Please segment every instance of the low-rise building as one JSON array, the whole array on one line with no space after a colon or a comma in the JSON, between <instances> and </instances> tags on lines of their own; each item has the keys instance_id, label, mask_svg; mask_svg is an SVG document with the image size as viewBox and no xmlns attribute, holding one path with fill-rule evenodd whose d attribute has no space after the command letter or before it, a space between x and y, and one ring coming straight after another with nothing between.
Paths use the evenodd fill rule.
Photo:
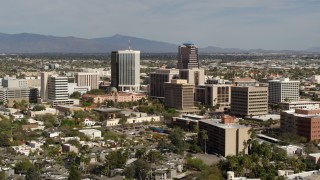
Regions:
<instances>
[{"instance_id":1,"label":"low-rise building","mask_svg":"<svg viewBox=\"0 0 320 180\"><path fill-rule=\"evenodd\" d=\"M297 109L293 110L283 111L281 113L280 125L280 128L282 132L287 132L295 134L304 137L309 141L315 140L318 141L320 140L320 109L311 110L301 109Z\"/></svg>"},{"instance_id":2,"label":"low-rise building","mask_svg":"<svg viewBox=\"0 0 320 180\"><path fill-rule=\"evenodd\" d=\"M279 107L280 106L282 110L286 110L301 109L308 109L310 110L315 109L319 109L320 107L320 102L318 101L297 101L295 102L283 102L279 103Z\"/></svg>"},{"instance_id":3,"label":"low-rise building","mask_svg":"<svg viewBox=\"0 0 320 180\"><path fill-rule=\"evenodd\" d=\"M145 122L159 122L160 120L160 116L147 116L145 117L133 117L127 118L126 124L137 124ZM105 126L109 127L110 126L116 126L120 125L119 122L122 119L118 118L114 118L116 119L109 119L104 122Z\"/></svg>"},{"instance_id":4,"label":"low-rise building","mask_svg":"<svg viewBox=\"0 0 320 180\"><path fill-rule=\"evenodd\" d=\"M132 102L137 101L143 98L147 99L147 95L143 93L129 92L117 92L116 89L113 89L113 92L110 93L105 95L99 95L85 94L83 95L83 99L85 99L92 98L94 103L102 103L106 101L121 102Z\"/></svg>"},{"instance_id":5,"label":"low-rise building","mask_svg":"<svg viewBox=\"0 0 320 180\"><path fill-rule=\"evenodd\" d=\"M78 131L84 134L90 138L92 139L101 138L101 131L96 129L83 129Z\"/></svg>"}]
</instances>

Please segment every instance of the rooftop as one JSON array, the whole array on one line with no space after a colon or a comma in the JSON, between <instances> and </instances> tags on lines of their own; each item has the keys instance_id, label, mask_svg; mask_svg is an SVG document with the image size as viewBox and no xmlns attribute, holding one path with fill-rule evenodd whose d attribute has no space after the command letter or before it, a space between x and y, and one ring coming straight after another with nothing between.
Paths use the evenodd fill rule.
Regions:
<instances>
[{"instance_id":1,"label":"rooftop","mask_svg":"<svg viewBox=\"0 0 320 180\"><path fill-rule=\"evenodd\" d=\"M243 125L237 124L222 124L220 119L212 119L210 120L200 120L200 122L201 122L212 125L218 127L225 129L229 129L236 128L238 129L243 128L250 128L248 127Z\"/></svg>"}]
</instances>

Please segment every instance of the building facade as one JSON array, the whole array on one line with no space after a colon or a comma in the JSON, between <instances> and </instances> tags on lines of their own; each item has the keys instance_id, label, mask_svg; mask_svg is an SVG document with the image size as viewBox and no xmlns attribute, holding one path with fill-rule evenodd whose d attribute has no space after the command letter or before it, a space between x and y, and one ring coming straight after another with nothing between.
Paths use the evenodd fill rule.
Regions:
<instances>
[{"instance_id":1,"label":"building facade","mask_svg":"<svg viewBox=\"0 0 320 180\"><path fill-rule=\"evenodd\" d=\"M167 82L171 82L172 79L177 79L179 76L179 70L177 69L157 69L155 72L151 73L150 74L150 81L149 92L149 96L155 98L164 98L164 91L165 91L164 87L164 83Z\"/></svg>"},{"instance_id":2,"label":"building facade","mask_svg":"<svg viewBox=\"0 0 320 180\"><path fill-rule=\"evenodd\" d=\"M298 81L291 81L287 78L283 78L279 80L274 80L268 81L269 85L269 104L276 104L282 102L292 102L299 101L299 86L300 82Z\"/></svg>"},{"instance_id":3,"label":"building facade","mask_svg":"<svg viewBox=\"0 0 320 180\"><path fill-rule=\"evenodd\" d=\"M189 84L193 84L197 86L198 85L203 85L205 82L205 74L204 69L193 68L191 69L180 69L179 74L179 79L186 79Z\"/></svg>"},{"instance_id":4,"label":"building facade","mask_svg":"<svg viewBox=\"0 0 320 180\"><path fill-rule=\"evenodd\" d=\"M193 84L189 84L188 85L187 80L179 79L172 79L170 83L166 82L164 86L165 90L164 95L164 104L165 106L170 108L174 108L183 112L193 111L195 109L194 104L194 90L195 86Z\"/></svg>"},{"instance_id":5,"label":"building facade","mask_svg":"<svg viewBox=\"0 0 320 180\"><path fill-rule=\"evenodd\" d=\"M268 114L268 87L251 86L245 87L238 87L234 86L236 87L231 87L231 113L235 115L246 116L257 115L261 115Z\"/></svg>"},{"instance_id":6,"label":"building facade","mask_svg":"<svg viewBox=\"0 0 320 180\"><path fill-rule=\"evenodd\" d=\"M180 69L184 69L199 68L198 53L198 49L194 44L190 42L191 43L186 43L178 47L178 59L177 68Z\"/></svg>"},{"instance_id":7,"label":"building facade","mask_svg":"<svg viewBox=\"0 0 320 180\"><path fill-rule=\"evenodd\" d=\"M301 109L297 109L293 110L283 111L281 113L280 125L280 128L282 132L287 132L295 134L299 136L305 137L308 141L312 141L314 140L319 142L320 138L320 109L311 110Z\"/></svg>"},{"instance_id":8,"label":"building facade","mask_svg":"<svg viewBox=\"0 0 320 180\"><path fill-rule=\"evenodd\" d=\"M199 130L203 130L207 131L208 139L206 143L207 151L213 153L217 153L223 156L234 155L239 155L239 153L244 152L246 155L249 149L244 146L244 142L247 142L250 138L250 132L249 134L250 127L229 123L223 123L220 119L217 119L213 120L200 120L199 123Z\"/></svg>"},{"instance_id":9,"label":"building facade","mask_svg":"<svg viewBox=\"0 0 320 180\"><path fill-rule=\"evenodd\" d=\"M69 98L68 89L68 77L61 76L57 76L57 75L55 76L50 76L48 79L48 99L51 100L66 100Z\"/></svg>"},{"instance_id":10,"label":"building facade","mask_svg":"<svg viewBox=\"0 0 320 180\"><path fill-rule=\"evenodd\" d=\"M320 107L320 102L318 101L298 101L294 102L283 102L279 103L279 107L280 106L282 110L286 110L303 109L310 109L308 110L319 109Z\"/></svg>"},{"instance_id":11,"label":"building facade","mask_svg":"<svg viewBox=\"0 0 320 180\"><path fill-rule=\"evenodd\" d=\"M218 106L222 108L226 108L230 107L231 101L231 85L223 84L208 84L204 85L200 85L195 88L195 101L202 104L202 105L211 106Z\"/></svg>"},{"instance_id":12,"label":"building facade","mask_svg":"<svg viewBox=\"0 0 320 180\"><path fill-rule=\"evenodd\" d=\"M140 51L128 50L124 50L120 51L113 51L111 55L111 85L115 87L120 91L139 91L140 89Z\"/></svg>"},{"instance_id":13,"label":"building facade","mask_svg":"<svg viewBox=\"0 0 320 180\"><path fill-rule=\"evenodd\" d=\"M13 105L16 100L16 102L20 102L23 100L27 102L36 102L38 97L39 92L37 88L1 88L0 91L0 101L4 101L2 102L9 104L7 105L11 107Z\"/></svg>"},{"instance_id":14,"label":"building facade","mask_svg":"<svg viewBox=\"0 0 320 180\"><path fill-rule=\"evenodd\" d=\"M98 73L91 73L81 72L77 72L79 73L75 73L74 77L75 79L75 83L77 83L77 86L90 86L91 89L98 89L99 87L99 83L98 85L99 78Z\"/></svg>"}]
</instances>

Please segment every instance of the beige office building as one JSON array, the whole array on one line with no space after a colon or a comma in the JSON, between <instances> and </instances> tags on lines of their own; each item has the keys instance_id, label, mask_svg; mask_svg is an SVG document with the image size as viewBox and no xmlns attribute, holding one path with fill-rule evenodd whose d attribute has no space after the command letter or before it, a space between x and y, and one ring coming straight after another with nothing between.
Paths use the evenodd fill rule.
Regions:
<instances>
[{"instance_id":1,"label":"beige office building","mask_svg":"<svg viewBox=\"0 0 320 180\"><path fill-rule=\"evenodd\" d=\"M188 85L187 80L179 79L172 79L170 83L166 82L164 85L165 92L164 93L164 98L165 96L164 102L165 106L170 108L174 108L178 110L183 113L191 112L198 112L197 108L194 107L194 90L195 86L193 84L189 84Z\"/></svg>"},{"instance_id":2,"label":"beige office building","mask_svg":"<svg viewBox=\"0 0 320 180\"><path fill-rule=\"evenodd\" d=\"M179 74L179 78L182 79L186 79L189 84L193 84L197 86L197 85L201 85L205 84L205 74L204 69L194 68L190 69L180 69Z\"/></svg>"},{"instance_id":3,"label":"beige office building","mask_svg":"<svg viewBox=\"0 0 320 180\"><path fill-rule=\"evenodd\" d=\"M80 73L75 73L75 83L77 83L77 86L90 86L92 90L93 89L98 89L99 87L99 83L98 85L99 78L98 73L92 73L82 72L78 72Z\"/></svg>"},{"instance_id":4,"label":"beige office building","mask_svg":"<svg viewBox=\"0 0 320 180\"><path fill-rule=\"evenodd\" d=\"M231 85L223 84L207 84L205 85L200 85L195 88L195 101L202 104L202 105L211 106L219 106L220 109L229 108L231 103Z\"/></svg>"},{"instance_id":5,"label":"beige office building","mask_svg":"<svg viewBox=\"0 0 320 180\"><path fill-rule=\"evenodd\" d=\"M164 83L167 82L171 82L172 79L177 79L179 75L179 70L177 69L157 69L155 72L151 73L150 74L150 80L149 93L150 97L159 98L164 98L164 91L165 91L164 87Z\"/></svg>"},{"instance_id":6,"label":"beige office building","mask_svg":"<svg viewBox=\"0 0 320 180\"><path fill-rule=\"evenodd\" d=\"M263 115L268 114L268 87L250 86L246 87L231 87L231 113L235 115L245 116L256 115Z\"/></svg>"},{"instance_id":7,"label":"beige office building","mask_svg":"<svg viewBox=\"0 0 320 180\"><path fill-rule=\"evenodd\" d=\"M220 119L216 119L214 120L200 120L199 123L199 129L201 130L205 130L207 131L208 139L206 143L207 151L207 152L212 153L217 153L223 156L234 155L240 155L238 154L244 151L245 154L249 153L248 152L248 148L245 148L244 143L248 141L249 138L250 140L250 135L248 132L251 128L246 126L236 124L228 123L222 123Z\"/></svg>"}]
</instances>

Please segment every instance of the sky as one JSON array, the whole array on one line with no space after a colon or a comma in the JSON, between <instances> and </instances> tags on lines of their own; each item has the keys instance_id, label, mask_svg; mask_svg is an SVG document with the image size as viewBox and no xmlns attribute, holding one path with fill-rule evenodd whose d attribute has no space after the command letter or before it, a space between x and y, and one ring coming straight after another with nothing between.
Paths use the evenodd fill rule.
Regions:
<instances>
[{"instance_id":1,"label":"sky","mask_svg":"<svg viewBox=\"0 0 320 180\"><path fill-rule=\"evenodd\" d=\"M260 48L274 50L302 50L313 47L320 47L320 0L3 0L0 4L0 32L12 34L19 33L32 33L59 36L72 36L86 38L107 37L119 34L178 44L188 41L193 41L198 47L215 46L229 48L254 49Z\"/></svg>"}]
</instances>

